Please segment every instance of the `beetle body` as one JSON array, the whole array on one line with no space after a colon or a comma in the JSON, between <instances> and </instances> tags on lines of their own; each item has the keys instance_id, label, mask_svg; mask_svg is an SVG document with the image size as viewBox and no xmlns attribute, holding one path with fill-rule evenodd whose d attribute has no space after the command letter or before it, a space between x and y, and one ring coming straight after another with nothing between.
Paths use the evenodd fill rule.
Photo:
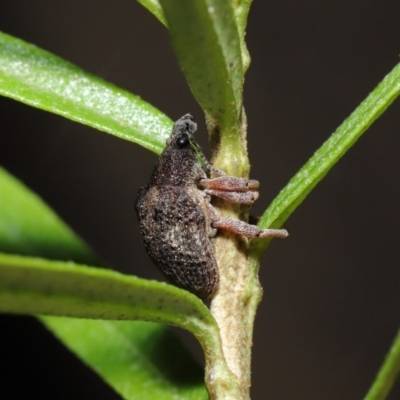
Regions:
<instances>
[{"instance_id":1,"label":"beetle body","mask_svg":"<svg viewBox=\"0 0 400 400\"><path fill-rule=\"evenodd\" d=\"M210 237L216 231L212 229L207 202L207 195L197 187L199 181L207 176L197 158L192 135L197 128L191 116L184 116L175 124L173 132L153 171L150 183L139 190L135 206L145 247L151 259L172 282L178 286L188 290L204 300L210 298L215 291L219 281L218 270Z\"/></svg>"},{"instance_id":2,"label":"beetle body","mask_svg":"<svg viewBox=\"0 0 400 400\"><path fill-rule=\"evenodd\" d=\"M211 166L192 137L197 127L192 117L188 114L178 120L154 169L149 183L138 191L135 206L145 247L150 257L172 283L191 292L204 300L212 298L218 288L219 278L218 268L211 239L220 228L250 238L260 238L275 237L284 238L289 234L283 229L270 229L262 230L243 221L229 218L221 218L210 202L211 196L215 196L229 202L250 205L257 199L259 182L250 179L228 176ZM212 173L218 177L211 177Z\"/></svg>"}]
</instances>

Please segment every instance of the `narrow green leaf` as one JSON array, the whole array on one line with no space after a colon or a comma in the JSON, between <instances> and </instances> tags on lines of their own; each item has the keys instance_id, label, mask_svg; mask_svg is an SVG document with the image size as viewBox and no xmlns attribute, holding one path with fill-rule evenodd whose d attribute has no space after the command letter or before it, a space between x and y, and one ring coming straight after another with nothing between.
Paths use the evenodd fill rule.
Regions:
<instances>
[{"instance_id":1,"label":"narrow green leaf","mask_svg":"<svg viewBox=\"0 0 400 400\"><path fill-rule=\"evenodd\" d=\"M47 317L41 320L57 336L79 357L95 370L119 393L126 399L149 399L204 398L205 387L199 383L204 373L199 372L186 349L171 338L166 326L155 324L141 324L137 322L95 321L76 320L69 318ZM91 312L105 315L106 307L102 302L95 299L94 281L99 280L106 284L107 279L103 274L111 274L110 285L121 285L126 278L130 281L135 278L125 277L111 271L97 270L101 277L93 281L89 278L94 269L90 269L89 275L83 273L84 279L77 278L75 289L72 284L74 272L65 282L69 288L64 287L63 278L71 271L78 272L79 268L72 263L52 263L48 260L34 259L2 254L0 307L3 311L23 313L51 312L57 314L79 315L77 308L82 309L88 317ZM56 258L85 263L95 262L97 258L93 253L54 213L42 200L4 170L0 168L0 251L52 258ZM214 337L203 332L202 340L208 350L213 347ZM168 366L163 358L173 348L174 367ZM79 291L81 288L91 299L83 299L68 291ZM87 311L90 304L95 305L98 311ZM70 302L75 303L75 311L68 310ZM177 373L169 376L171 369ZM32 260L33 268L27 268ZM182 381L177 378L178 374L182 376ZM130 307L127 313L133 314ZM48 264L50 271L46 272ZM159 392L164 392L163 398Z\"/></svg>"},{"instance_id":2,"label":"narrow green leaf","mask_svg":"<svg viewBox=\"0 0 400 400\"><path fill-rule=\"evenodd\" d=\"M120 320L142 320L175 325L188 330L198 336L216 328L215 322L206 306L195 296L186 291L162 282L147 280L121 274L111 270L89 267L71 262L52 261L44 259L0 253L0 311L5 312L29 314L42 314L97 319Z\"/></svg>"},{"instance_id":3,"label":"narrow green leaf","mask_svg":"<svg viewBox=\"0 0 400 400\"><path fill-rule=\"evenodd\" d=\"M263 228L272 227L278 228L282 226L292 213L302 202L311 191L348 150L352 147L359 138L372 124L392 103L400 95L400 63L392 70L374 90L343 123L289 182L276 198L265 212L260 220L259 226ZM257 241L256 246L260 252L265 248L268 242Z\"/></svg>"},{"instance_id":4,"label":"narrow green leaf","mask_svg":"<svg viewBox=\"0 0 400 400\"><path fill-rule=\"evenodd\" d=\"M174 48L189 85L194 95L210 119L224 130L237 125L242 107L243 70L239 34L232 5L229 0L193 0L189 1L171 0L160 0L169 29Z\"/></svg>"},{"instance_id":5,"label":"narrow green leaf","mask_svg":"<svg viewBox=\"0 0 400 400\"><path fill-rule=\"evenodd\" d=\"M204 383L204 372L188 353L183 353L181 344L170 330L158 324L138 322L88 320L54 317L39 317L70 350L77 354L102 377L112 387L126 400L200 400L209 398Z\"/></svg>"},{"instance_id":6,"label":"narrow green leaf","mask_svg":"<svg viewBox=\"0 0 400 400\"><path fill-rule=\"evenodd\" d=\"M391 390L395 383L400 373L400 331L399 331L392 345L390 350L385 359L375 380L364 400L382 400L386 399Z\"/></svg>"},{"instance_id":7,"label":"narrow green leaf","mask_svg":"<svg viewBox=\"0 0 400 400\"><path fill-rule=\"evenodd\" d=\"M10 253L43 257L51 259L68 260L91 264L99 264L99 259L89 248L38 196L0 167L0 251Z\"/></svg>"},{"instance_id":8,"label":"narrow green leaf","mask_svg":"<svg viewBox=\"0 0 400 400\"><path fill-rule=\"evenodd\" d=\"M159 154L164 147L172 127L172 121L158 110L138 97L114 86L86 72L54 55L35 46L21 40L0 32L0 94L33 106L65 117L138 144Z\"/></svg>"},{"instance_id":9,"label":"narrow green leaf","mask_svg":"<svg viewBox=\"0 0 400 400\"><path fill-rule=\"evenodd\" d=\"M167 26L167 23L162 9L158 0L138 0L139 3L147 9L165 26Z\"/></svg>"},{"instance_id":10,"label":"narrow green leaf","mask_svg":"<svg viewBox=\"0 0 400 400\"><path fill-rule=\"evenodd\" d=\"M250 62L250 56L246 46L245 37L245 32L247 24L248 15L252 0L236 0L231 2L236 20L239 33L240 44L242 56L243 72L246 72L249 66ZM158 0L138 0L138 2L151 12L164 26L168 27L163 10Z\"/></svg>"}]
</instances>

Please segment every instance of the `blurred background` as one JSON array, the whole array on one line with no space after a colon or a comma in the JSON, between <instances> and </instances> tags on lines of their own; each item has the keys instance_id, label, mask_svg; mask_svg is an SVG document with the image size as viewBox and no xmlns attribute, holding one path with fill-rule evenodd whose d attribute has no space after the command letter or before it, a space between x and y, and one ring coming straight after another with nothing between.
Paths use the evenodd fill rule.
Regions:
<instances>
[{"instance_id":1,"label":"blurred background","mask_svg":"<svg viewBox=\"0 0 400 400\"><path fill-rule=\"evenodd\" d=\"M318 186L287 222L291 237L284 241L274 241L263 260L260 273L265 294L255 324L252 390L252 399L305 399L344 400L363 399L399 327L400 315L399 209L400 201L400 104L397 100ZM400 61L400 3L395 0L317 2L288 0L278 2L255 0L251 10L246 38L252 59L245 86L245 104L249 125L249 152L252 162L252 177L261 181L261 196L252 212L259 215L289 179L395 65ZM136 192L149 178L157 156L136 145L5 98L0 98L1 121L0 136L0 163L37 193L116 270L150 279L164 279L145 254L133 208ZM66 59L86 70L138 95L164 112L174 120L188 112L195 116L201 128L197 138L208 152L202 114L187 86L170 46L167 32L158 21L133 0L89 1L14 0L0 5L0 30L24 39ZM43 399L120 399L114 392L31 317L0 316L0 394L3 399L19 399L27 395ZM399 383L389 399L400 399Z\"/></svg>"}]
</instances>

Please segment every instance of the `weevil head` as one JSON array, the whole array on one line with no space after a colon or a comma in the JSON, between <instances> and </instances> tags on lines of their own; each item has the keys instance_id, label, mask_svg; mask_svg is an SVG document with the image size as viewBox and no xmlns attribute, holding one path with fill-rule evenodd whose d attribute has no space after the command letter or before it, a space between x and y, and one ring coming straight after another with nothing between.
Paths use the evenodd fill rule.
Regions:
<instances>
[{"instance_id":1,"label":"weevil head","mask_svg":"<svg viewBox=\"0 0 400 400\"><path fill-rule=\"evenodd\" d=\"M209 163L206 158L200 147L194 139L194 134L197 129L197 125L194 119L190 114L186 114L177 121L174 125L172 133L170 137L167 141L167 146L173 146L178 149L183 149L190 146L196 156L198 163L205 169L209 168Z\"/></svg>"},{"instance_id":2,"label":"weevil head","mask_svg":"<svg viewBox=\"0 0 400 400\"><path fill-rule=\"evenodd\" d=\"M194 119L190 114L186 114L175 122L171 135L166 142L166 146L153 172L152 183L158 185L167 185L184 186L196 184L204 164L208 164L199 146L194 139L194 134L197 129L197 125Z\"/></svg>"},{"instance_id":3,"label":"weevil head","mask_svg":"<svg viewBox=\"0 0 400 400\"><path fill-rule=\"evenodd\" d=\"M194 142L194 134L197 129L197 125L194 119L190 114L186 114L175 122L172 132L166 143L166 149L170 147L178 150L183 149L189 146L191 142Z\"/></svg>"}]
</instances>

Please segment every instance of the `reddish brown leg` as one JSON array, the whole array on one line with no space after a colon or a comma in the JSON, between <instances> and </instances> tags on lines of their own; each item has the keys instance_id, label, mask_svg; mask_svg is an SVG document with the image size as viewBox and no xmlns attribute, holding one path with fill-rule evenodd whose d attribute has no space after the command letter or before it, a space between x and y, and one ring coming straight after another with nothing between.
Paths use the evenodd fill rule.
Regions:
<instances>
[{"instance_id":1,"label":"reddish brown leg","mask_svg":"<svg viewBox=\"0 0 400 400\"><path fill-rule=\"evenodd\" d=\"M259 196L258 192L249 191L247 192L232 192L215 190L209 189L205 189L204 192L211 196L215 196L231 203L234 203L248 205L252 205Z\"/></svg>"},{"instance_id":2,"label":"reddish brown leg","mask_svg":"<svg viewBox=\"0 0 400 400\"><path fill-rule=\"evenodd\" d=\"M210 211L211 220L212 220L211 227L217 229L223 229L236 234L242 235L248 238L269 238L267 237L285 238L288 236L288 232L284 229L272 229L260 230L256 225L252 225L240 220L233 219L229 218L220 218L215 208L209 203L207 203Z\"/></svg>"},{"instance_id":3,"label":"reddish brown leg","mask_svg":"<svg viewBox=\"0 0 400 400\"><path fill-rule=\"evenodd\" d=\"M232 191L240 192L244 192L256 190L259 186L259 182L255 180L250 180L246 178L241 178L229 176L220 176L220 177L209 179L201 179L199 183L203 188L208 189L219 191L223 191L234 192Z\"/></svg>"},{"instance_id":4,"label":"reddish brown leg","mask_svg":"<svg viewBox=\"0 0 400 400\"><path fill-rule=\"evenodd\" d=\"M216 178L208 179L202 179L198 182L204 189L204 193L210 196L215 196L229 202L248 205L252 205L259 195L256 189L259 187L259 182L255 180L248 180L248 179L223 175ZM224 229L233 233L241 235L250 238L266 238L270 237L285 238L289 235L285 229L272 229L260 230L256 225L252 225L242 221L229 218L220 218L218 214L212 205L208 202L212 221L212 227L218 229ZM222 171L217 170L217 174L221 175Z\"/></svg>"},{"instance_id":5,"label":"reddish brown leg","mask_svg":"<svg viewBox=\"0 0 400 400\"><path fill-rule=\"evenodd\" d=\"M204 188L204 192L209 195L217 197L229 202L248 205L252 205L259 195L256 190L259 186L259 181L251 180L244 178L233 177L224 175L226 176L221 176L211 179L203 179L199 181L200 186Z\"/></svg>"},{"instance_id":6,"label":"reddish brown leg","mask_svg":"<svg viewBox=\"0 0 400 400\"><path fill-rule=\"evenodd\" d=\"M212 226L218 229L224 229L233 233L242 235L249 238L266 238L270 237L281 238L285 238L288 236L288 232L284 229L272 229L260 230L256 225L251 225L243 221L227 218L220 218L213 221Z\"/></svg>"}]
</instances>

